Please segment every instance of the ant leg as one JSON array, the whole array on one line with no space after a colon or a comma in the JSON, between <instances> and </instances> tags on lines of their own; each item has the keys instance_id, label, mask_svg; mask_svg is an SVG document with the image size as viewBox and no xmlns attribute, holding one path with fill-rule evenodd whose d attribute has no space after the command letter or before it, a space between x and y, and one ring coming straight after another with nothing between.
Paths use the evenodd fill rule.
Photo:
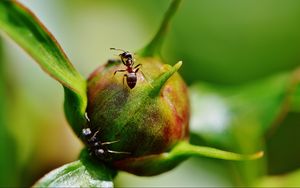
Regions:
<instances>
[{"instance_id":1,"label":"ant leg","mask_svg":"<svg viewBox=\"0 0 300 188\"><path fill-rule=\"evenodd\" d=\"M114 151L112 150L106 150L110 153L119 154L130 154L130 152Z\"/></svg>"},{"instance_id":2,"label":"ant leg","mask_svg":"<svg viewBox=\"0 0 300 188\"><path fill-rule=\"evenodd\" d=\"M141 64L139 64L135 66L134 69L138 68L139 67L143 65Z\"/></svg>"},{"instance_id":3,"label":"ant leg","mask_svg":"<svg viewBox=\"0 0 300 188\"><path fill-rule=\"evenodd\" d=\"M124 65L126 66L126 63L122 57L120 57L123 64Z\"/></svg>"},{"instance_id":4,"label":"ant leg","mask_svg":"<svg viewBox=\"0 0 300 188\"><path fill-rule=\"evenodd\" d=\"M116 70L114 73L114 75L118 72L124 72L128 70Z\"/></svg>"},{"instance_id":5,"label":"ant leg","mask_svg":"<svg viewBox=\"0 0 300 188\"><path fill-rule=\"evenodd\" d=\"M151 84L142 70L140 70L141 69L136 67L138 67L142 65L143 64L138 64L138 65L134 67L136 68L138 68L133 71L136 73L139 71L139 69L141 73L144 78L148 84L149 84L152 89L153 87Z\"/></svg>"},{"instance_id":6,"label":"ant leg","mask_svg":"<svg viewBox=\"0 0 300 188\"><path fill-rule=\"evenodd\" d=\"M99 132L99 128L93 135L92 138L96 137Z\"/></svg>"},{"instance_id":7,"label":"ant leg","mask_svg":"<svg viewBox=\"0 0 300 188\"><path fill-rule=\"evenodd\" d=\"M90 120L88 116L87 112L85 112L85 117L88 122L90 122Z\"/></svg>"},{"instance_id":8,"label":"ant leg","mask_svg":"<svg viewBox=\"0 0 300 188\"><path fill-rule=\"evenodd\" d=\"M125 78L129 77L126 75L128 74L124 74L123 79L123 87L125 85L124 82L125 82Z\"/></svg>"},{"instance_id":9,"label":"ant leg","mask_svg":"<svg viewBox=\"0 0 300 188\"><path fill-rule=\"evenodd\" d=\"M102 145L108 145L119 142L121 140L115 140L117 141L104 142L102 142Z\"/></svg>"}]
</instances>

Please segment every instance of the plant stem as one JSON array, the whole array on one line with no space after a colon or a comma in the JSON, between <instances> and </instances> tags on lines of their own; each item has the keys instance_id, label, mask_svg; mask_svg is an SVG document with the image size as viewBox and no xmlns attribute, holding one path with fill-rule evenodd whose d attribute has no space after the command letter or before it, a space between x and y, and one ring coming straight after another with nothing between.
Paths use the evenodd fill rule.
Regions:
<instances>
[{"instance_id":1,"label":"plant stem","mask_svg":"<svg viewBox=\"0 0 300 188\"><path fill-rule=\"evenodd\" d=\"M139 52L138 53L143 57L149 57L160 56L160 52L165 38L168 31L168 28L171 20L174 16L178 8L181 1L182 0L173 0L166 13L165 14L164 19L158 31L154 37L146 47L145 47Z\"/></svg>"},{"instance_id":2,"label":"plant stem","mask_svg":"<svg viewBox=\"0 0 300 188\"><path fill-rule=\"evenodd\" d=\"M145 176L151 176L159 174L172 169L182 162L190 157L207 157L226 160L237 161L241 161L254 160L263 157L263 150L256 153L247 155L241 154L225 151L219 149L208 147L193 145L186 141L182 141L175 146L170 152L156 155L150 155L145 157L125 159L122 163L122 166L119 166L119 169L135 174L141 173Z\"/></svg>"}]
</instances>

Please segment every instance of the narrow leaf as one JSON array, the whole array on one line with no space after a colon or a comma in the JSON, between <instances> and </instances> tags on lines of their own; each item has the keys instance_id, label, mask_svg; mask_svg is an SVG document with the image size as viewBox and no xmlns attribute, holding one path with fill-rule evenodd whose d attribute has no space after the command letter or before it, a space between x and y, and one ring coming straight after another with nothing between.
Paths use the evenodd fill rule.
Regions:
<instances>
[{"instance_id":1,"label":"narrow leaf","mask_svg":"<svg viewBox=\"0 0 300 188\"><path fill-rule=\"evenodd\" d=\"M16 1L0 1L0 29L17 43L40 65L42 69L64 86L66 93L66 103L65 107L68 119L77 133L80 131L80 126L84 121L84 114L87 103L86 94L86 81L76 70L70 62L60 46L52 35L32 12ZM77 103L76 109L69 104Z\"/></svg>"},{"instance_id":2,"label":"narrow leaf","mask_svg":"<svg viewBox=\"0 0 300 188\"><path fill-rule=\"evenodd\" d=\"M252 160L260 158L263 156L263 152L261 151L258 152L253 154L248 155L244 155L231 152L225 151L218 149L209 147L192 145L190 143L186 142L181 142L183 143L178 144L171 153L171 157L174 161L176 158L180 158L184 156L188 157L193 156L200 156L215 158L217 159L230 160L238 161L243 160Z\"/></svg>"},{"instance_id":3,"label":"narrow leaf","mask_svg":"<svg viewBox=\"0 0 300 188\"><path fill-rule=\"evenodd\" d=\"M182 141L172 148L170 152L156 155L152 155L144 157L136 158L132 158L126 161L127 162L122 161L121 170L125 170L134 174L142 174L145 176L150 176L159 174L166 171L166 170L170 170L175 167L180 163L190 157L207 157L226 160L240 161L257 159L263 156L263 152L262 151L252 154L248 155L244 155L226 151L214 148L192 145L186 141Z\"/></svg>"},{"instance_id":4,"label":"narrow leaf","mask_svg":"<svg viewBox=\"0 0 300 188\"><path fill-rule=\"evenodd\" d=\"M147 46L143 48L140 52L138 52L141 56L146 57L160 56L160 51L162 47L164 40L168 31L168 28L171 20L174 16L181 2L181 0L173 0L170 6L165 15L162 23L158 31L154 37Z\"/></svg>"},{"instance_id":5,"label":"narrow leaf","mask_svg":"<svg viewBox=\"0 0 300 188\"><path fill-rule=\"evenodd\" d=\"M182 64L182 61L180 61L177 63L167 71L161 75L155 80L151 83L150 87L151 93L150 95L153 96L155 96L159 94L161 90L161 89L169 78L176 72L178 71Z\"/></svg>"},{"instance_id":6,"label":"narrow leaf","mask_svg":"<svg viewBox=\"0 0 300 188\"><path fill-rule=\"evenodd\" d=\"M80 160L67 164L56 169L47 174L38 181L33 187L98 187L109 188L113 187L112 179L117 173L103 164L94 162L90 159L88 154L86 150L84 150L81 155Z\"/></svg>"}]
</instances>

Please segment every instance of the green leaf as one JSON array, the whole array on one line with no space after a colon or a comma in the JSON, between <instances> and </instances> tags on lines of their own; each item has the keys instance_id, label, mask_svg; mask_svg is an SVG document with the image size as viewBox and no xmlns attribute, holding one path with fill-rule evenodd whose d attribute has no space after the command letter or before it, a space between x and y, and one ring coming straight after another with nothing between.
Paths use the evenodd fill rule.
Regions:
<instances>
[{"instance_id":1,"label":"green leaf","mask_svg":"<svg viewBox=\"0 0 300 188\"><path fill-rule=\"evenodd\" d=\"M65 106L67 118L73 127L76 133L79 134L81 127L84 122L84 115L87 103L86 90L86 81L76 70L70 62L60 46L51 34L32 12L16 1L0 1L0 30L3 31L16 42L40 65L42 69L64 86L66 92L65 96ZM74 105L70 106L70 104L75 104L77 105L74 109Z\"/></svg>"},{"instance_id":2,"label":"green leaf","mask_svg":"<svg viewBox=\"0 0 300 188\"><path fill-rule=\"evenodd\" d=\"M154 37L150 42L148 45L138 52L139 55L145 57L161 56L160 55L160 51L162 47L164 40L168 31L168 28L171 20L174 16L181 2L181 0L173 0L169 8L165 14L163 21L158 31Z\"/></svg>"},{"instance_id":3,"label":"green leaf","mask_svg":"<svg viewBox=\"0 0 300 188\"><path fill-rule=\"evenodd\" d=\"M38 181L33 187L71 187L69 186L76 187L113 187L112 179L116 174L116 172L108 167L101 163L95 162L90 158L88 152L84 149L80 156L80 160L67 164L56 169L47 174Z\"/></svg>"},{"instance_id":4,"label":"green leaf","mask_svg":"<svg viewBox=\"0 0 300 188\"><path fill-rule=\"evenodd\" d=\"M271 136L280 124L288 112L291 106L290 101L291 97L294 93L294 89L297 83L294 74L288 73L277 75L240 86L221 86L205 83L199 83L192 86L190 90L191 92L192 116L191 121L192 139L192 143L202 140L200 144L206 144L210 146L217 146L227 150L231 150L240 153L249 153L264 149L265 138ZM239 172L233 173L239 176L234 178L244 182L240 185L251 185L256 178L265 172L266 164L264 161L254 161L254 162L235 165L230 165Z\"/></svg>"},{"instance_id":5,"label":"green leaf","mask_svg":"<svg viewBox=\"0 0 300 188\"><path fill-rule=\"evenodd\" d=\"M235 146L244 148L243 143L236 143L237 139L241 139L247 136L262 137L274 126L280 123L281 117L285 115L287 111L290 93L290 89L293 85L293 77L289 74L282 74L273 77L240 86L220 86L204 83L199 83L192 86L190 90L191 92L192 110L191 127L192 131L203 138L207 141L213 143L220 144L226 147L230 147ZM245 136L241 134L245 132Z\"/></svg>"}]
</instances>

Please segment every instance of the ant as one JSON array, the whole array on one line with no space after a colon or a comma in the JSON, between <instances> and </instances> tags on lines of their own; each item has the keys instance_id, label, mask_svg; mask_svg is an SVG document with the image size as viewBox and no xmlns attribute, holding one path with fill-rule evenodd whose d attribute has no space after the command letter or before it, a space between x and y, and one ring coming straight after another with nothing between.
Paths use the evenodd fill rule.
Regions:
<instances>
[{"instance_id":1,"label":"ant","mask_svg":"<svg viewBox=\"0 0 300 188\"><path fill-rule=\"evenodd\" d=\"M128 85L130 89L133 89L135 87L137 80L137 75L136 75L139 70L139 67L142 65L140 64L133 66L134 64L134 60L133 56L130 52L122 50L123 49L109 48L112 50L122 51L124 53L119 54L120 58L122 62L127 68L123 70L117 70L114 72L114 76L117 72L126 72L128 73L124 74L123 80L123 84L124 86L124 81L126 77L127 86Z\"/></svg>"},{"instance_id":2,"label":"ant","mask_svg":"<svg viewBox=\"0 0 300 188\"><path fill-rule=\"evenodd\" d=\"M131 154L127 152L123 152L113 151L108 149L107 146L108 145L118 142L120 141L104 142L100 141L98 137L97 136L99 132L99 130L93 133L90 127L82 129L82 135L84 138L84 140L88 148L89 153L91 156L95 156L96 158L101 160L104 161L109 161L112 159L111 154ZM87 119L88 124L90 124L90 120L87 115L87 113L85 113L86 121Z\"/></svg>"}]
</instances>

